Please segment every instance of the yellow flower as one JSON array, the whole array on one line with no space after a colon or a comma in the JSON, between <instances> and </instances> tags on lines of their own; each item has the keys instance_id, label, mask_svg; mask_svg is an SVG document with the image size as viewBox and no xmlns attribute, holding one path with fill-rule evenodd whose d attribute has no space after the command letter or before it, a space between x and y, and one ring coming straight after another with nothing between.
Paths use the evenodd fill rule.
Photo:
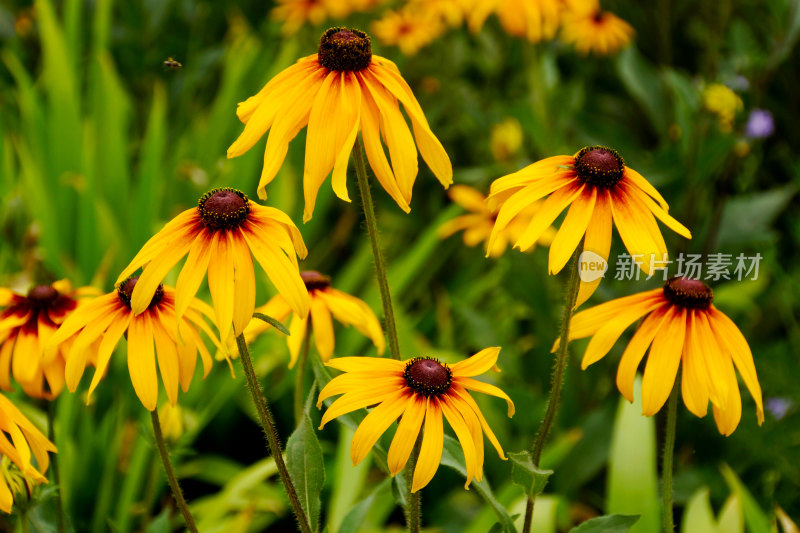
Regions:
<instances>
[{"instance_id":1,"label":"yellow flower","mask_svg":"<svg viewBox=\"0 0 800 533\"><path fill-rule=\"evenodd\" d=\"M406 7L422 10L431 15L436 17L449 27L456 27L461 25L467 13L464 0L409 0Z\"/></svg>"},{"instance_id":2,"label":"yellow flower","mask_svg":"<svg viewBox=\"0 0 800 533\"><path fill-rule=\"evenodd\" d=\"M302 59L273 78L258 94L239 104L236 115L246 124L244 131L228 150L228 158L236 157L246 152L269 130L258 193L261 198L266 198L265 187L276 175L286 155L289 141L308 124L304 172L305 222L311 218L319 188L331 171L333 190L339 198L350 202L346 185L346 168L357 134L361 132L368 161L379 182L405 212L409 212L413 184L418 171L417 150L446 189L452 181L452 167L446 152L431 130L419 104L394 63L386 59L372 54L369 37L361 31L333 27L323 34L318 53ZM411 122L413 138L398 103L402 103ZM382 137L389 150L392 166L388 162L381 141Z\"/></svg>"},{"instance_id":3,"label":"yellow flower","mask_svg":"<svg viewBox=\"0 0 800 533\"><path fill-rule=\"evenodd\" d=\"M636 171L626 166L617 152L607 147L592 146L583 148L573 156L555 156L537 162L517 172L498 179L492 183L489 198L490 209L499 210L489 243L489 250L503 230L527 207L547 196L542 206L529 222L521 237L516 240L515 247L525 251L534 244L564 209L569 206L569 210L550 246L549 268L550 274L556 274L563 268L583 238L583 251L591 251L607 261L611 243L612 221L633 259L645 273L650 274L657 268L656 261L666 261L667 249L654 215L672 230L687 238L692 238L689 230L669 215L667 203L654 187ZM575 307L586 301L596 289L602 278L589 282L581 282Z\"/></svg>"},{"instance_id":4,"label":"yellow flower","mask_svg":"<svg viewBox=\"0 0 800 533\"><path fill-rule=\"evenodd\" d=\"M12 462L19 469L19 473L24 477L24 482L37 483L48 483L44 475L49 465L49 457L48 452L57 452L56 448L22 413L13 403L4 396L0 394L0 456ZM0 510L10 514L14 501L12 489L9 485L14 486L18 480L11 479L7 468L4 468L0 479ZM36 461L36 466L30 463L32 454ZM6 435L10 435L10 441Z\"/></svg>"},{"instance_id":5,"label":"yellow flower","mask_svg":"<svg viewBox=\"0 0 800 533\"><path fill-rule=\"evenodd\" d=\"M227 188L212 189L200 199L197 207L182 212L146 243L117 279L117 285L143 266L143 272L131 298L131 308L137 315L148 309L156 289L166 275L181 258L189 254L177 280L175 300L176 316L180 319L196 293L206 272L220 336L226 340L232 324L234 335L238 336L251 320L255 305L255 276L251 254L255 257L271 281L295 311L305 317L308 313L308 294L299 275L297 256L304 258L308 253L298 229L286 214L275 208L260 206L239 191Z\"/></svg>"},{"instance_id":6,"label":"yellow flower","mask_svg":"<svg viewBox=\"0 0 800 533\"><path fill-rule=\"evenodd\" d=\"M6 390L11 390L10 375L18 382L28 396L50 400L58 396L63 389L66 354L73 338L68 341L56 355L45 363L43 359L43 349L47 341L66 317L85 301L81 296L97 294L91 286L73 290L68 280L61 280L49 285L39 285L31 288L25 296L6 288L0 288L0 308L4 308L0 313L0 386ZM90 348L89 358L93 365L97 346Z\"/></svg>"},{"instance_id":7,"label":"yellow flower","mask_svg":"<svg viewBox=\"0 0 800 533\"><path fill-rule=\"evenodd\" d=\"M382 18L373 22L371 28L373 33L383 45L392 46L398 46L403 54L409 56L416 54L419 50L434 41L444 30L444 26L438 14L418 7L414 4L407 4L398 10L389 10L384 13Z\"/></svg>"},{"instance_id":8,"label":"yellow flower","mask_svg":"<svg viewBox=\"0 0 800 533\"><path fill-rule=\"evenodd\" d=\"M365 302L355 297L330 287L330 278L315 271L305 271L300 273L310 298L310 315L306 318L293 313L283 296L277 295L256 311L283 322L292 313L287 342L290 353L289 369L295 365L309 326L314 334L316 348L322 360L327 362L333 356L335 344L332 317L346 325L352 325L361 333L372 341L381 355L385 349L385 340L379 321L373 312ZM254 318L245 330L245 338L251 340L271 326L259 319Z\"/></svg>"},{"instance_id":9,"label":"yellow flower","mask_svg":"<svg viewBox=\"0 0 800 533\"><path fill-rule=\"evenodd\" d=\"M344 16L340 13L335 14L331 10L332 7L335 11L337 5L344 6L344 2L339 2L328 0L277 0L277 4L272 10L270 14L271 18L283 22L282 31L283 35L291 35L295 33L306 23L317 26L323 23L328 17L335 16Z\"/></svg>"},{"instance_id":10,"label":"yellow flower","mask_svg":"<svg viewBox=\"0 0 800 533\"><path fill-rule=\"evenodd\" d=\"M402 416L388 452L388 466L392 476L403 470L425 421L419 458L413 475L412 492L416 492L428 484L438 468L443 450L443 415L454 431L464 452L466 467L466 488L474 479L481 482L484 451L483 432L493 445L502 459L506 459L503 450L469 391L481 392L505 399L508 404L508 417L514 416L514 403L501 389L472 378L487 371L495 365L500 347L486 349L463 361L449 366L433 358L419 357L403 361L384 358L350 357L332 359L327 365L346 373L332 379L320 393L317 406L321 407L323 401L335 395L344 394L330 405L323 416L320 428L334 418L365 407L378 404L363 420L354 434L351 446L351 458L355 466L361 462L380 437L398 417Z\"/></svg>"},{"instance_id":11,"label":"yellow flower","mask_svg":"<svg viewBox=\"0 0 800 533\"><path fill-rule=\"evenodd\" d=\"M718 116L721 130L731 132L736 113L744 107L741 98L732 90L726 86L721 84L710 84L703 92L703 101L705 108Z\"/></svg>"},{"instance_id":12,"label":"yellow flower","mask_svg":"<svg viewBox=\"0 0 800 533\"><path fill-rule=\"evenodd\" d=\"M187 303L181 317L176 318L176 292L173 288L157 285L151 300L141 313L135 313L132 308L132 295L144 278L133 277L124 281L117 290L94 299L71 314L51 338L46 347L46 357L51 357L61 343L77 335L67 357L65 377L67 386L71 392L75 391L84 372L87 360L87 347L96 341L100 342L96 369L89 388L87 402L106 371L112 354L122 335L126 333L128 354L127 359L130 376L135 391L145 408L151 411L156 408L159 390L156 369L156 357L168 399L173 406L177 401L179 382L183 391L187 392L195 371L198 351L203 363L205 377L211 369L212 361L211 356L197 330L202 330L219 348L219 342L203 317L213 320L213 310L202 301L192 298Z\"/></svg>"},{"instance_id":13,"label":"yellow flower","mask_svg":"<svg viewBox=\"0 0 800 533\"><path fill-rule=\"evenodd\" d=\"M523 139L523 135L522 128L518 120L512 117L508 117L501 122L492 127L490 138L490 150L495 160L499 162L507 161L518 152L522 145Z\"/></svg>"},{"instance_id":14,"label":"yellow flower","mask_svg":"<svg viewBox=\"0 0 800 533\"><path fill-rule=\"evenodd\" d=\"M537 42L553 38L558 28L560 17L560 9L559 2L552 0L462 0L468 13L468 22L470 29L474 32L479 32L483 25L490 14L495 13L505 31L512 36L525 38L531 42Z\"/></svg>"},{"instance_id":15,"label":"yellow flower","mask_svg":"<svg viewBox=\"0 0 800 533\"><path fill-rule=\"evenodd\" d=\"M629 24L612 13L601 10L598 0L573 0L566 3L567 7L563 15L561 34L561 38L564 42L573 44L578 52L585 54L592 52L602 55L614 53L629 44L634 34L634 30Z\"/></svg>"},{"instance_id":16,"label":"yellow flower","mask_svg":"<svg viewBox=\"0 0 800 533\"><path fill-rule=\"evenodd\" d=\"M162 404L158 409L158 413L161 425L163 436L168 440L174 442L178 441L183 434L185 429L183 408L180 405L167 402Z\"/></svg>"},{"instance_id":17,"label":"yellow flower","mask_svg":"<svg viewBox=\"0 0 800 533\"><path fill-rule=\"evenodd\" d=\"M489 210L485 196L475 189L465 185L454 185L448 192L451 199L472 213L459 216L443 224L438 231L439 238L446 238L464 229L463 240L467 246L473 247L482 242L486 243L488 256L499 257L505 250L509 242L515 242L521 237L531 218L542 207L542 202L535 202L525 208L496 236L491 249L487 249L490 235L495 224L496 216ZM550 244L556 232L552 227L548 227L539 238L537 242L545 246Z\"/></svg>"},{"instance_id":18,"label":"yellow flower","mask_svg":"<svg viewBox=\"0 0 800 533\"><path fill-rule=\"evenodd\" d=\"M625 398L632 402L634 376L649 346L650 352L645 368L642 386L643 414L648 417L659 411L669 396L677 376L678 367L682 363L681 391L686 408L698 417L705 417L710 399L718 430L727 437L736 429L741 417L741 399L734 366L739 372L756 403L758 424L764 421L761 389L757 377L752 355L746 340L733 322L712 304L713 294L710 288L699 280L677 277L669 280L664 287L617 299L578 313L572 319L569 340L592 336L582 361L582 369L604 357L629 325L646 316L622 355L617 374L617 386Z\"/></svg>"}]
</instances>

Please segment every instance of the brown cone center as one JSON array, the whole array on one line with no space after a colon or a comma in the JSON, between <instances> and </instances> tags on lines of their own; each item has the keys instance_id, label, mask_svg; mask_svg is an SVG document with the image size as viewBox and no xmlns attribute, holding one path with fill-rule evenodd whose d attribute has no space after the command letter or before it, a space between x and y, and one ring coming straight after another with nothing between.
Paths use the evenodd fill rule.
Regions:
<instances>
[{"instance_id":1,"label":"brown cone center","mask_svg":"<svg viewBox=\"0 0 800 533\"><path fill-rule=\"evenodd\" d=\"M45 304L53 301L59 297L59 292L49 285L38 285L29 290L27 297L30 300Z\"/></svg>"},{"instance_id":2,"label":"brown cone center","mask_svg":"<svg viewBox=\"0 0 800 533\"><path fill-rule=\"evenodd\" d=\"M701 281L689 278L679 277L674 277L667 281L663 289L665 298L672 304L688 309L696 309L703 310L708 308L711 304L713 300L713 290Z\"/></svg>"},{"instance_id":3,"label":"brown cone center","mask_svg":"<svg viewBox=\"0 0 800 533\"><path fill-rule=\"evenodd\" d=\"M328 288L332 279L328 276L324 275L317 271L302 271L300 275L308 291L319 290Z\"/></svg>"},{"instance_id":4,"label":"brown cone center","mask_svg":"<svg viewBox=\"0 0 800 533\"><path fill-rule=\"evenodd\" d=\"M322 36L319 43L318 58L319 64L330 70L337 71L359 71L368 67L372 60L372 54L370 38L367 34L358 30L341 27L336 27L328 29Z\"/></svg>"},{"instance_id":5,"label":"brown cone center","mask_svg":"<svg viewBox=\"0 0 800 533\"><path fill-rule=\"evenodd\" d=\"M210 191L200 198L198 205L201 220L206 227L213 231L232 229L241 225L246 219L250 209L248 197L236 189L226 188L220 188Z\"/></svg>"},{"instance_id":6,"label":"brown cone center","mask_svg":"<svg viewBox=\"0 0 800 533\"><path fill-rule=\"evenodd\" d=\"M623 176L624 170L624 161L615 150L606 147L598 146L584 147L576 156L574 167L579 178L585 182L596 187L610 188L617 184Z\"/></svg>"},{"instance_id":7,"label":"brown cone center","mask_svg":"<svg viewBox=\"0 0 800 533\"><path fill-rule=\"evenodd\" d=\"M120 301L129 308L131 308L131 302L133 291L137 283L139 278L138 276L133 276L122 282L117 290ZM162 284L159 284L154 294L148 307L148 309L152 308L157 305L163 297L164 293Z\"/></svg>"},{"instance_id":8,"label":"brown cone center","mask_svg":"<svg viewBox=\"0 0 800 533\"><path fill-rule=\"evenodd\" d=\"M404 373L404 377L409 387L418 393L427 396L436 396L444 393L449 389L452 382L452 373L448 366L433 358L423 357L413 359L407 363Z\"/></svg>"}]
</instances>

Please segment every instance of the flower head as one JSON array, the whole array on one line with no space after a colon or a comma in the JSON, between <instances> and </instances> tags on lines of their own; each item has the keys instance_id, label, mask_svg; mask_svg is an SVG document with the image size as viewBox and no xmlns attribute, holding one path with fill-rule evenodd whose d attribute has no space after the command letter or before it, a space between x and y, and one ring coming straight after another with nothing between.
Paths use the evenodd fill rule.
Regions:
<instances>
[{"instance_id":1,"label":"flower head","mask_svg":"<svg viewBox=\"0 0 800 533\"><path fill-rule=\"evenodd\" d=\"M11 513L16 489L32 483L48 483L44 475L49 465L49 452L57 452L56 448L22 413L13 403L4 396L0 394L0 455L2 462L0 466L0 510L7 513ZM10 461L19 471L14 470L7 462ZM32 455L36 462L35 467L31 462Z\"/></svg>"},{"instance_id":2,"label":"flower head","mask_svg":"<svg viewBox=\"0 0 800 533\"><path fill-rule=\"evenodd\" d=\"M403 54L409 56L414 55L422 48L434 41L444 30L444 23L438 14L427 9L421 8L416 4L406 4L398 10L389 10L384 13L381 19L372 22L372 31L382 44L392 46L398 46Z\"/></svg>"},{"instance_id":3,"label":"flower head","mask_svg":"<svg viewBox=\"0 0 800 533\"><path fill-rule=\"evenodd\" d=\"M255 278L252 256L256 259L272 282L294 311L305 317L308 312L308 294L299 275L297 256L304 258L308 252L298 229L287 215L278 209L259 205L249 200L247 196L233 188L212 189L200 198L197 207L182 212L146 243L118 278L118 285L143 266L143 271L130 298L131 309L138 315L148 309L158 286L178 261L189 254L177 280L174 303L176 318L180 319L188 308L206 273L213 302L217 326L223 339L227 338L232 324L234 335L239 335L251 320L255 305Z\"/></svg>"},{"instance_id":4,"label":"flower head","mask_svg":"<svg viewBox=\"0 0 800 533\"><path fill-rule=\"evenodd\" d=\"M11 391L10 374L28 396L53 400L63 390L65 361L70 342L65 343L61 350L45 363L43 356L44 346L48 339L69 314L73 312L84 300L79 297L96 293L93 288L87 287L73 290L68 280L62 280L49 284L34 286L24 296L5 288L0 288L0 338L0 387ZM95 346L89 358L93 363Z\"/></svg>"},{"instance_id":5,"label":"flower head","mask_svg":"<svg viewBox=\"0 0 800 533\"><path fill-rule=\"evenodd\" d=\"M762 109L753 109L750 113L745 128L745 134L748 138L755 139L760 139L768 137L774 133L774 121L772 113L770 111Z\"/></svg>"},{"instance_id":6,"label":"flower head","mask_svg":"<svg viewBox=\"0 0 800 533\"><path fill-rule=\"evenodd\" d=\"M508 117L501 122L493 126L491 130L490 141L490 150L495 160L499 162L507 161L518 152L522 145L523 139L523 134L521 125L518 120L512 117Z\"/></svg>"},{"instance_id":7,"label":"flower head","mask_svg":"<svg viewBox=\"0 0 800 533\"><path fill-rule=\"evenodd\" d=\"M551 274L558 273L566 263L583 238L583 250L594 252L607 261L611 242L612 221L633 259L645 273L651 274L656 267L656 261L665 261L667 257L666 245L656 222L656 217L676 233L691 239L690 231L669 215L667 203L654 187L636 171L626 166L618 153L610 148L599 146L584 147L573 156L555 156L537 162L517 172L495 180L492 184L489 199L490 209L499 210L489 243L489 250L502 231L530 205L546 197L543 205L530 221L514 246L524 252L534 244L564 209L570 208L550 246L549 269ZM577 307L588 299L600 283L599 279L581 283L576 303Z\"/></svg>"},{"instance_id":8,"label":"flower head","mask_svg":"<svg viewBox=\"0 0 800 533\"><path fill-rule=\"evenodd\" d=\"M558 29L560 18L560 11L559 2L551 0L463 0L468 16L468 25L473 32L479 32L490 14L496 14L502 27L509 35L525 38L531 42L537 42L552 39Z\"/></svg>"},{"instance_id":9,"label":"flower head","mask_svg":"<svg viewBox=\"0 0 800 533\"><path fill-rule=\"evenodd\" d=\"M629 24L612 13L601 9L597 0L573 0L565 3L567 7L563 15L561 34L561 38L564 42L573 44L578 52L583 54L594 53L602 55L615 53L630 43L635 31Z\"/></svg>"},{"instance_id":10,"label":"flower head","mask_svg":"<svg viewBox=\"0 0 800 533\"><path fill-rule=\"evenodd\" d=\"M88 392L90 396L105 373L114 350L122 335L126 335L128 352L127 359L130 376L135 391L145 408L151 411L156 408L159 390L156 369L156 359L169 401L173 405L177 402L178 384L186 393L195 373L198 351L202 360L205 377L211 369L212 361L211 356L198 331L202 331L219 347L219 342L205 320L214 318L213 310L206 303L194 298L189 300L181 316L177 316L176 291L170 287L157 285L146 308L137 314L133 308L137 286L144 282L142 277L131 277L120 284L117 290L94 299L70 315L46 345L46 357L52 357L61 343L70 338L75 337L68 354L66 365L66 384L70 391L75 392L84 372L87 360L87 347L99 341L97 364Z\"/></svg>"},{"instance_id":11,"label":"flower head","mask_svg":"<svg viewBox=\"0 0 800 533\"><path fill-rule=\"evenodd\" d=\"M290 335L286 338L290 353L289 369L295 365L309 327L313 331L316 349L323 361L328 361L334 353L335 342L332 317L346 326L352 325L361 333L372 341L381 355L385 349L385 340L379 321L373 312L365 302L355 297L331 287L331 278L314 271L300 272L310 298L310 312L308 317L303 317L293 312L283 296L277 295L256 311L283 322L291 313L292 317L289 327ZM245 337L250 341L271 326L261 320L254 318L245 330Z\"/></svg>"},{"instance_id":12,"label":"flower head","mask_svg":"<svg viewBox=\"0 0 800 533\"><path fill-rule=\"evenodd\" d=\"M661 288L617 299L578 313L572 318L569 340L592 336L582 361L583 369L604 357L626 329L641 317L645 317L624 352L619 364L616 382L620 391L629 401L633 401L633 383L636 372L649 346L650 351L645 368L642 389L644 415L651 416L660 410L673 388L679 367L682 363L681 391L686 408L698 417L704 417L710 400L718 430L727 437L734 431L740 421L742 405L735 369L739 372L756 403L758 423L762 424L764 417L761 389L757 377L752 354L746 340L733 322L713 305L713 292L702 281L675 276Z\"/></svg>"},{"instance_id":13,"label":"flower head","mask_svg":"<svg viewBox=\"0 0 800 533\"><path fill-rule=\"evenodd\" d=\"M402 416L388 452L388 466L392 476L400 472L406 463L425 422L419 458L413 476L412 491L415 492L427 485L437 470L443 449L443 416L454 430L464 452L467 474L466 488L473 478L481 481L484 451L483 432L493 445L502 459L506 460L503 450L469 391L481 392L505 399L508 404L508 416L514 416L514 404L504 392L495 386L473 379L495 366L500 347L486 349L459 363L448 365L428 357L418 357L404 361L383 358L347 357L333 359L327 364L346 373L331 380L319 393L318 408L326 399L339 394L344 394L330 405L323 416L320 428L334 418L365 407L377 404L363 420L354 434L351 446L351 458L355 466L361 461L381 436L397 418Z\"/></svg>"},{"instance_id":14,"label":"flower head","mask_svg":"<svg viewBox=\"0 0 800 533\"><path fill-rule=\"evenodd\" d=\"M722 84L716 83L708 86L703 92L703 103L706 109L715 114L719 120L720 127L723 131L728 132L732 130L733 122L738 111L744 107L741 99L733 90Z\"/></svg>"},{"instance_id":15,"label":"flower head","mask_svg":"<svg viewBox=\"0 0 800 533\"><path fill-rule=\"evenodd\" d=\"M453 201L470 212L456 217L446 222L439 228L438 233L441 238L446 238L463 229L463 241L465 245L473 247L482 242L486 243L487 255L493 257L498 257L503 254L509 242L516 242L522 235L530 220L541 207L543 202L535 202L521 211L519 215L500 231L494 240L491 249L488 248L488 242L496 220L496 216L488 207L486 197L477 190L469 186L463 185L455 185L449 189L448 194ZM555 234L555 230L550 226L539 238L537 242L545 246L550 244ZM535 245L528 249L534 249Z\"/></svg>"},{"instance_id":16,"label":"flower head","mask_svg":"<svg viewBox=\"0 0 800 533\"><path fill-rule=\"evenodd\" d=\"M419 104L394 63L372 53L369 37L361 31L337 27L326 30L321 39L318 53L302 59L276 76L257 94L238 105L237 114L246 128L228 150L228 158L236 157L246 152L269 130L258 193L261 198L267 197L265 187L276 175L286 155L289 141L304 127L308 126L303 180L305 201L304 222L311 218L319 188L331 172L333 190L339 198L350 202L346 184L346 171L349 157L359 131L362 136L367 159L379 182L404 211L409 212L413 185L418 171L417 150L444 187L452 183L452 167L446 152L431 130ZM413 126L410 131L398 103L402 104ZM381 138L389 149L391 167L386 157Z\"/></svg>"}]
</instances>

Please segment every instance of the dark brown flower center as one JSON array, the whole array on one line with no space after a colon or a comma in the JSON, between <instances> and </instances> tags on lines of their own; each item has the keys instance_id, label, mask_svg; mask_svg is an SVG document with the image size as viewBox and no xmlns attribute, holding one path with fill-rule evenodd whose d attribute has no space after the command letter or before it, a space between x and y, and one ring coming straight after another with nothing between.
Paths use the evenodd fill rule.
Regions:
<instances>
[{"instance_id":1,"label":"dark brown flower center","mask_svg":"<svg viewBox=\"0 0 800 533\"><path fill-rule=\"evenodd\" d=\"M138 275L127 279L120 284L117 290L120 301L129 308L131 308L131 301L134 288L137 283L139 278ZM164 294L163 285L159 284L154 294L148 307L150 309L158 305Z\"/></svg>"},{"instance_id":2,"label":"dark brown flower center","mask_svg":"<svg viewBox=\"0 0 800 533\"><path fill-rule=\"evenodd\" d=\"M318 58L319 64L330 70L339 71L361 71L370 65L372 58L371 44L369 36L364 32L354 29L349 29L342 27L335 27L325 31L320 40Z\"/></svg>"},{"instance_id":3,"label":"dark brown flower center","mask_svg":"<svg viewBox=\"0 0 800 533\"><path fill-rule=\"evenodd\" d=\"M210 231L227 230L240 226L246 220L250 210L249 201L246 195L240 191L230 188L218 188L208 192L199 199L198 206L201 220Z\"/></svg>"},{"instance_id":4,"label":"dark brown flower center","mask_svg":"<svg viewBox=\"0 0 800 533\"><path fill-rule=\"evenodd\" d=\"M606 147L598 146L584 147L576 156L574 167L578 177L586 183L595 187L610 188L617 184L623 176L624 168L624 162L620 155L614 150Z\"/></svg>"},{"instance_id":5,"label":"dark brown flower center","mask_svg":"<svg viewBox=\"0 0 800 533\"><path fill-rule=\"evenodd\" d=\"M679 277L674 277L666 282L663 289L665 298L672 304L678 306L688 309L692 309L705 310L710 306L713 300L713 293L710 287L701 281L689 278Z\"/></svg>"},{"instance_id":6,"label":"dark brown flower center","mask_svg":"<svg viewBox=\"0 0 800 533\"><path fill-rule=\"evenodd\" d=\"M44 306L56 300L59 296L59 292L49 285L38 285L29 290L27 297L33 304L39 304Z\"/></svg>"},{"instance_id":7,"label":"dark brown flower center","mask_svg":"<svg viewBox=\"0 0 800 533\"><path fill-rule=\"evenodd\" d=\"M418 357L411 360L406 364L404 372L404 377L409 387L417 393L430 397L440 395L448 391L452 382L452 372L447 365L434 358L426 357Z\"/></svg>"},{"instance_id":8,"label":"dark brown flower center","mask_svg":"<svg viewBox=\"0 0 800 533\"><path fill-rule=\"evenodd\" d=\"M39 285L30 289L25 297L15 296L12 304L0 314L0 319L9 316L28 316L28 320L22 327L34 332L38 330L39 321L42 320L51 325L58 325L65 314L74 309L77 305L76 301L66 295L60 293L50 285Z\"/></svg>"},{"instance_id":9,"label":"dark brown flower center","mask_svg":"<svg viewBox=\"0 0 800 533\"><path fill-rule=\"evenodd\" d=\"M325 289L330 286L331 278L316 271L304 271L299 274L309 292L314 290Z\"/></svg>"}]
</instances>

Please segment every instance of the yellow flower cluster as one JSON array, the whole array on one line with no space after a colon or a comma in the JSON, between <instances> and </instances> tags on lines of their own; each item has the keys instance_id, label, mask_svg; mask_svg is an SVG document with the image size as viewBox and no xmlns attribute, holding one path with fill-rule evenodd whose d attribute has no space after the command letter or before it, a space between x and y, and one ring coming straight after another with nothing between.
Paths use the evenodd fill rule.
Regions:
<instances>
[{"instance_id":1,"label":"yellow flower cluster","mask_svg":"<svg viewBox=\"0 0 800 533\"><path fill-rule=\"evenodd\" d=\"M703 104L706 109L714 114L718 117L721 130L727 132L732 130L736 114L743 108L743 103L740 97L730 88L722 84L714 83L706 87L702 94Z\"/></svg>"}]
</instances>

